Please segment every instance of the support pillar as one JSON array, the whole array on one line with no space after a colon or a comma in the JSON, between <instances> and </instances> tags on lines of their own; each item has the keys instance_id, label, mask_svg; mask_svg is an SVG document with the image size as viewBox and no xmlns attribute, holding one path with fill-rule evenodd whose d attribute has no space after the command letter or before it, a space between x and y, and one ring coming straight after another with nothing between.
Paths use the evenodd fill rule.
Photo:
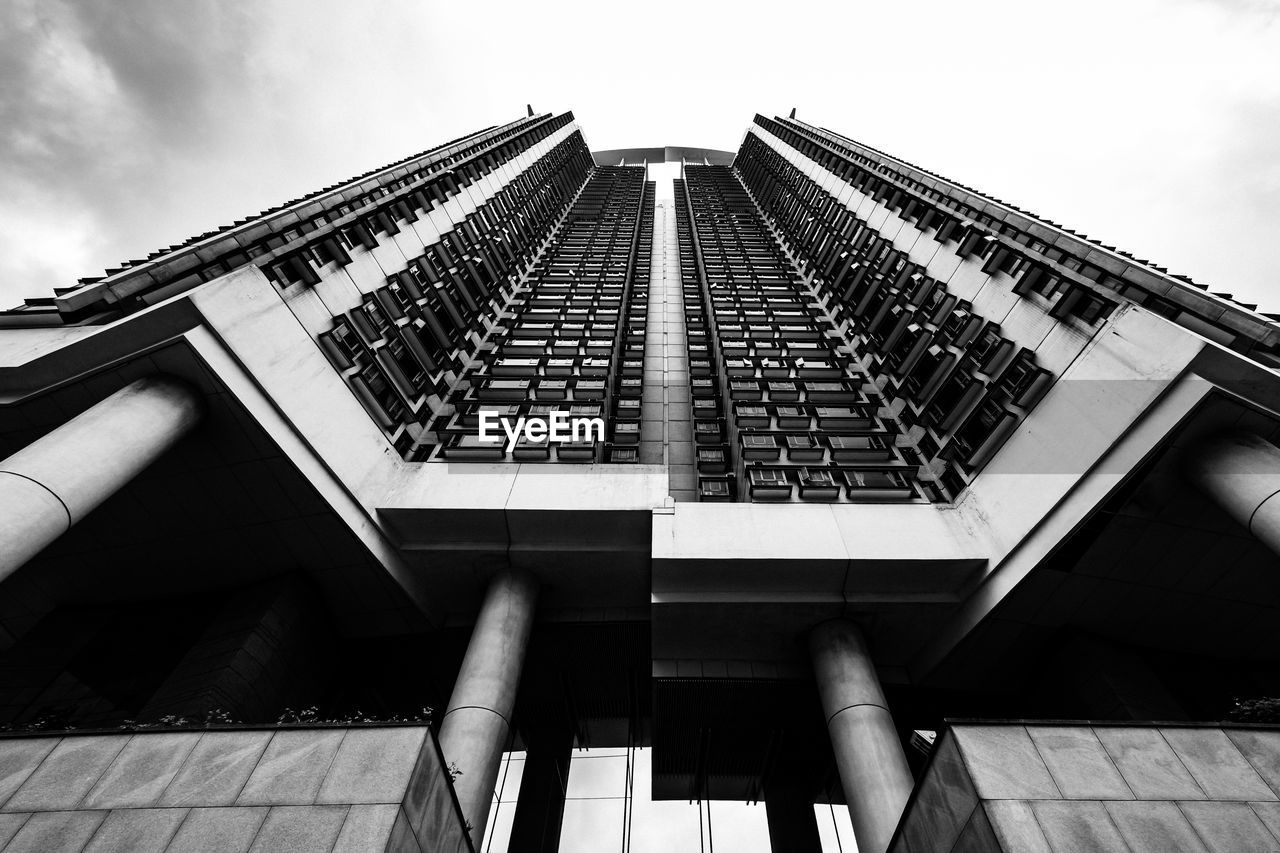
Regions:
<instances>
[{"instance_id":1,"label":"support pillar","mask_svg":"<svg viewBox=\"0 0 1280 853\"><path fill-rule=\"evenodd\" d=\"M860 629L847 620L834 620L820 624L810 635L810 650L820 697L856 839L860 853L885 853L914 784L901 744Z\"/></svg>"},{"instance_id":2,"label":"support pillar","mask_svg":"<svg viewBox=\"0 0 1280 853\"><path fill-rule=\"evenodd\" d=\"M537 594L537 582L528 572L506 571L496 576L489 585L440 729L439 742L446 761L463 771L453 785L465 819L470 823L472 843L478 850L484 834L503 751L508 743L511 716L533 621Z\"/></svg>"},{"instance_id":3,"label":"support pillar","mask_svg":"<svg viewBox=\"0 0 1280 853\"><path fill-rule=\"evenodd\" d=\"M200 395L186 383L171 377L153 376L137 380L0 463L0 581L10 575L152 463L198 422L202 407Z\"/></svg>"},{"instance_id":4,"label":"support pillar","mask_svg":"<svg viewBox=\"0 0 1280 853\"><path fill-rule=\"evenodd\" d=\"M814 806L814 799L801 788L793 786L768 785L765 792L765 803L771 853L822 853L822 849Z\"/></svg>"},{"instance_id":5,"label":"support pillar","mask_svg":"<svg viewBox=\"0 0 1280 853\"><path fill-rule=\"evenodd\" d=\"M1188 473L1197 486L1234 519L1275 552L1280 555L1280 482L1280 448L1254 434L1239 432L1214 437L1189 454Z\"/></svg>"},{"instance_id":6,"label":"support pillar","mask_svg":"<svg viewBox=\"0 0 1280 853\"><path fill-rule=\"evenodd\" d=\"M508 853L558 853L574 736L570 730L565 729L528 740L525 762L513 822Z\"/></svg>"}]
</instances>

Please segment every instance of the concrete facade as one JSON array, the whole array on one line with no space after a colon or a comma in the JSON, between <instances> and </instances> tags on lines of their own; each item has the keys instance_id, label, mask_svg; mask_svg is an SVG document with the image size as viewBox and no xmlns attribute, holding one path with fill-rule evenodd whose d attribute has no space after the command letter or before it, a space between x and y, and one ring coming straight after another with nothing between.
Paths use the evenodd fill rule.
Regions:
<instances>
[{"instance_id":1,"label":"concrete facade","mask_svg":"<svg viewBox=\"0 0 1280 853\"><path fill-rule=\"evenodd\" d=\"M430 770L433 806L415 805L413 761L437 760L424 728L258 732L235 737L315 739L303 752L331 757L375 731L418 740L387 759L411 781L377 798L198 802L208 820L248 840L306 821L340 847L349 826L372 833L362 849L477 848L493 829L488 810L504 753L529 753L511 850L556 847L573 747L653 748L653 799L767 801L775 844L813 850L810 805L847 806L863 851L945 849L922 804L946 769L972 759L1018 765L1029 744L1087 752L1062 740L1138 718L1221 721L1236 700L1280 696L1280 591L1270 479L1280 436L1280 323L1189 282L817 126L756 116L736 156L667 148L681 175L657 186L631 150L593 157L569 113L500 124L0 316L0 536L34 525L0 559L0 721L15 728L100 727L219 712L262 726L314 704L386 719L439 707L441 749L461 777ZM1005 807L975 775L968 809L946 833L979 847L1000 831L999 810L1052 814L1053 827L1105 813L1132 850L1129 825L1225 820L1213 796L1072 797L1058 785L1036 803ZM542 415L581 407L605 421L604 439L568 449L528 440L510 451L475 443L481 412ZM57 832L91 847L106 828L175 815L110 815L83 790L74 803L16 799L13 844ZM18 768L30 743L91 744L104 769L132 749L226 735L213 732L7 739ZM955 716L1101 721L1089 726L1041 728L953 727L925 769L914 744ZM198 746L147 763L187 768ZM124 401L156 396L159 403L106 419ZM129 762L119 771L149 790L159 784ZM93 488L64 487L48 470L75 475ZM817 642L838 624L857 642ZM1216 731L1238 748L1245 728Z\"/></svg>"},{"instance_id":2,"label":"concrete facade","mask_svg":"<svg viewBox=\"0 0 1280 853\"><path fill-rule=\"evenodd\" d=\"M380 727L136 733L7 738L0 743L4 779L0 809L0 849L7 851L101 851L174 853L306 850L403 853L470 850L463 821L436 743L426 727Z\"/></svg>"},{"instance_id":3,"label":"concrete facade","mask_svg":"<svg viewBox=\"0 0 1280 853\"><path fill-rule=\"evenodd\" d=\"M894 839L891 851L1038 851L1082 850L1133 853L1140 851L1224 851L1268 850L1280 845L1280 803L1277 799L1280 762L1280 731L1270 728L1073 724L999 724L955 723L941 739Z\"/></svg>"}]
</instances>

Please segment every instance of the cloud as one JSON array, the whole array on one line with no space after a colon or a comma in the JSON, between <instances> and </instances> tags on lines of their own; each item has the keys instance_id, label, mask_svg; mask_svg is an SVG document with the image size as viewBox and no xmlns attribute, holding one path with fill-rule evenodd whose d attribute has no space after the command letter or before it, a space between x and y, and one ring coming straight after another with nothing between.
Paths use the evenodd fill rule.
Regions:
<instances>
[{"instance_id":1,"label":"cloud","mask_svg":"<svg viewBox=\"0 0 1280 853\"><path fill-rule=\"evenodd\" d=\"M157 203L175 160L209 148L223 135L218 127L227 117L222 93L244 87L244 49L252 49L251 29L242 17L210 3L125 0L108 4L13 0L0 13L0 187L0 287L6 304L95 273L104 265L153 247L138 241L157 232L155 217L166 205Z\"/></svg>"},{"instance_id":2,"label":"cloud","mask_svg":"<svg viewBox=\"0 0 1280 853\"><path fill-rule=\"evenodd\" d=\"M135 130L167 147L182 145L198 146L234 115L231 101L249 83L250 58L257 47L253 23L246 9L236 4L165 0L114 0L110 3L70 3L75 22L74 30L85 50L95 58L114 81L121 105L134 109Z\"/></svg>"},{"instance_id":3,"label":"cloud","mask_svg":"<svg viewBox=\"0 0 1280 853\"><path fill-rule=\"evenodd\" d=\"M0 304L13 305L165 246L484 126L518 116L515 103L498 113L487 103L470 103L471 88L441 87L429 41L433 12L415 0L386 0L368 5L287 0L252 6L201 0L114 0L110 4L65 0L12 0L0 6Z\"/></svg>"},{"instance_id":4,"label":"cloud","mask_svg":"<svg viewBox=\"0 0 1280 853\"><path fill-rule=\"evenodd\" d=\"M832 128L1268 307L1280 308L1264 224L1280 221L1276 184L1280 53L1274 50L1275 3L1262 0L1134 0L1128 4L1086 0L1054 13L1014 0L908 0L904 4L832 4L794 0L780 16L772 8L655 1L640 15L582 2L458 4L421 0L273 0L248 6L199 0L10 0L0 6L0 302L12 303L313 190L466 133L522 115L526 101L542 112L574 109L589 143L599 149L668 144L734 149L753 113L778 114L798 106L801 118Z\"/></svg>"}]
</instances>

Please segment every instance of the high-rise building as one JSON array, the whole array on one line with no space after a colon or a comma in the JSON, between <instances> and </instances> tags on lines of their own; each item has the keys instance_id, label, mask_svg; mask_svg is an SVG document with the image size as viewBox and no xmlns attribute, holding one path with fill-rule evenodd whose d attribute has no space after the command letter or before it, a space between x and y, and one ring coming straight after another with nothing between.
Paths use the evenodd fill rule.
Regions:
<instances>
[{"instance_id":1,"label":"high-rise building","mask_svg":"<svg viewBox=\"0 0 1280 853\"><path fill-rule=\"evenodd\" d=\"M590 152L572 115L528 114L178 244L0 314L0 713L0 851L513 851L598 850L881 851L1264 850L1280 844L1280 699L1280 325L1273 316L1025 211L795 117L754 118L737 153L683 147Z\"/></svg>"}]
</instances>

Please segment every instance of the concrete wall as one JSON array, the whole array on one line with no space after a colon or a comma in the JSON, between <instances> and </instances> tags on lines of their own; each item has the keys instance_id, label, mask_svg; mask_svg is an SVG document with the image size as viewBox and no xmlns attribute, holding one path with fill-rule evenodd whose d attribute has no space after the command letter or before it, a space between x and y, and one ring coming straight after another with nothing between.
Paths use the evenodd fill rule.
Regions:
<instances>
[{"instance_id":1,"label":"concrete wall","mask_svg":"<svg viewBox=\"0 0 1280 853\"><path fill-rule=\"evenodd\" d=\"M237 720L257 723L274 721L284 707L301 705L318 693L318 683L332 651L328 644L333 633L318 592L297 576L237 591L216 611L212 620L138 714L138 720L155 720L168 715L197 715L212 708L227 710Z\"/></svg>"},{"instance_id":2,"label":"concrete wall","mask_svg":"<svg viewBox=\"0 0 1280 853\"><path fill-rule=\"evenodd\" d=\"M960 853L986 851L1009 853L1061 853L1065 851L1095 851L1099 853L1164 853L1187 850L1199 853L1237 853L1280 849L1280 728L1214 726L967 723L955 725L942 737L900 823L891 848L892 853Z\"/></svg>"},{"instance_id":3,"label":"concrete wall","mask_svg":"<svg viewBox=\"0 0 1280 853\"><path fill-rule=\"evenodd\" d=\"M334 853L470 853L471 849L437 746L425 726L234 730L11 737L0 740L0 851L43 853L197 853L280 853L284 851L330 851Z\"/></svg>"}]
</instances>

